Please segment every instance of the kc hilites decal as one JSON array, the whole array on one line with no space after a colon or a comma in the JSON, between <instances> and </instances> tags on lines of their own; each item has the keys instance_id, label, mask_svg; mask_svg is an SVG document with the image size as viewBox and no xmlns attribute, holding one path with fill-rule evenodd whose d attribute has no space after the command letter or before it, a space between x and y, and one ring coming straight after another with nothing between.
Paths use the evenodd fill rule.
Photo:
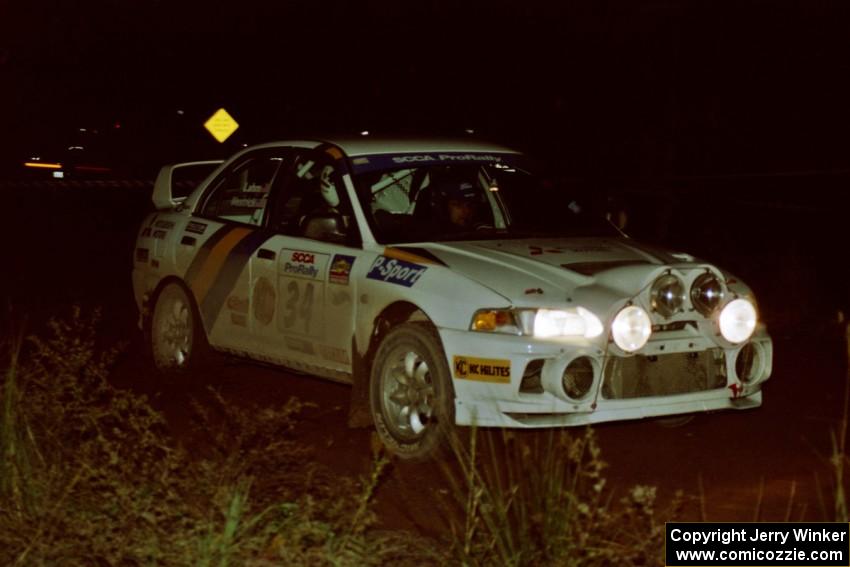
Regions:
<instances>
[{"instance_id":1,"label":"kc hilites decal","mask_svg":"<svg viewBox=\"0 0 850 567\"><path fill-rule=\"evenodd\" d=\"M279 273L298 278L316 280L321 278L328 263L329 255L307 251L287 249L282 249L280 256Z\"/></svg>"},{"instance_id":2,"label":"kc hilites decal","mask_svg":"<svg viewBox=\"0 0 850 567\"><path fill-rule=\"evenodd\" d=\"M462 379L506 384L510 383L511 371L511 365L510 360L494 359L483 359L455 355L453 359L455 378Z\"/></svg>"},{"instance_id":3,"label":"kc hilites decal","mask_svg":"<svg viewBox=\"0 0 850 567\"><path fill-rule=\"evenodd\" d=\"M329 271L329 282L334 283L347 285L349 282L350 275L354 262L356 258L352 256L337 254L335 254Z\"/></svg>"},{"instance_id":4,"label":"kc hilites decal","mask_svg":"<svg viewBox=\"0 0 850 567\"><path fill-rule=\"evenodd\" d=\"M386 282L407 287L412 287L425 272L427 267L418 264L384 256L378 256L373 263L367 275L367 278Z\"/></svg>"}]
</instances>

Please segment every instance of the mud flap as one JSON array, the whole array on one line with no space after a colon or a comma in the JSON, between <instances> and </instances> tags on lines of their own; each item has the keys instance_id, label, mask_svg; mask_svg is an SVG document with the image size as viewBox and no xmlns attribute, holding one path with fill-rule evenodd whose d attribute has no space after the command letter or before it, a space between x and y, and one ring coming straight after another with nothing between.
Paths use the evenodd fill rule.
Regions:
<instances>
[{"instance_id":1,"label":"mud flap","mask_svg":"<svg viewBox=\"0 0 850 567\"><path fill-rule=\"evenodd\" d=\"M352 337L352 386L351 390L349 412L347 422L348 428L367 428L373 425L369 404L369 370L365 360L361 356L357 347L356 340Z\"/></svg>"}]
</instances>

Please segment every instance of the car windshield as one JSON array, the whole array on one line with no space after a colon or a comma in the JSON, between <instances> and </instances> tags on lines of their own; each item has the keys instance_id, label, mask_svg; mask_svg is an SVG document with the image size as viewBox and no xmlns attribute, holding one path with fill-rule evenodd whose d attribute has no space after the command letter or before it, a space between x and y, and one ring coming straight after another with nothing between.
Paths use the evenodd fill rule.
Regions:
<instances>
[{"instance_id":1,"label":"car windshield","mask_svg":"<svg viewBox=\"0 0 850 567\"><path fill-rule=\"evenodd\" d=\"M539 178L529 171L522 156L515 154L448 153L361 156L352 159L354 181L361 204L377 241L384 244L435 241L483 240L511 238L595 236L616 236L620 234L593 206L563 188Z\"/></svg>"}]
</instances>

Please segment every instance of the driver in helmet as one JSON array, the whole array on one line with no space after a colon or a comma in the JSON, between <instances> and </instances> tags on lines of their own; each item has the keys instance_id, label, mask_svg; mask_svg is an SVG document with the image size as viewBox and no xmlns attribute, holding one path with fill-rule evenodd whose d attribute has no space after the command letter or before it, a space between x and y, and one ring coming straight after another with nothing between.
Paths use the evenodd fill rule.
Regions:
<instances>
[{"instance_id":1,"label":"driver in helmet","mask_svg":"<svg viewBox=\"0 0 850 567\"><path fill-rule=\"evenodd\" d=\"M448 183L442 186L438 191L439 200L443 205L444 214L443 223L448 230L469 230L475 227L476 202L478 194L473 184L466 181Z\"/></svg>"},{"instance_id":2,"label":"driver in helmet","mask_svg":"<svg viewBox=\"0 0 850 567\"><path fill-rule=\"evenodd\" d=\"M329 165L322 167L319 177L319 188L321 196L324 201L323 207L326 207L327 211L337 212L337 208L340 202L339 196L336 188L331 178L333 173L333 167Z\"/></svg>"},{"instance_id":3,"label":"driver in helmet","mask_svg":"<svg viewBox=\"0 0 850 567\"><path fill-rule=\"evenodd\" d=\"M349 218L339 210L340 199L336 185L333 180L334 166L326 165L318 173L318 197L319 204L308 213L302 217L300 222L303 232L303 236L325 240L339 240L344 239L348 228Z\"/></svg>"}]
</instances>

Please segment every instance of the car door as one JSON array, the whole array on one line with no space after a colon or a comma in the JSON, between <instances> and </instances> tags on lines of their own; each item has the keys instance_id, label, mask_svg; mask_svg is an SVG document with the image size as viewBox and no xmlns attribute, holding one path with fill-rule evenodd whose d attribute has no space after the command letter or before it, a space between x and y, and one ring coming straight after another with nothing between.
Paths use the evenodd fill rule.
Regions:
<instances>
[{"instance_id":1,"label":"car door","mask_svg":"<svg viewBox=\"0 0 850 567\"><path fill-rule=\"evenodd\" d=\"M341 179L341 166L334 156L320 150L300 150L276 189L269 214L269 225L272 235L263 245L252 260L251 303L257 341L265 359L342 380L351 372L351 346L355 315L356 282L351 276L356 265L364 263L350 203Z\"/></svg>"},{"instance_id":2,"label":"car door","mask_svg":"<svg viewBox=\"0 0 850 567\"><path fill-rule=\"evenodd\" d=\"M251 306L251 260L271 235L266 227L266 214L272 187L278 183L290 157L284 148L258 150L242 155L221 172L211 183L200 201L181 244L181 250L188 258L185 280L193 294L211 344L218 348L255 355L255 323L250 316Z\"/></svg>"}]
</instances>

